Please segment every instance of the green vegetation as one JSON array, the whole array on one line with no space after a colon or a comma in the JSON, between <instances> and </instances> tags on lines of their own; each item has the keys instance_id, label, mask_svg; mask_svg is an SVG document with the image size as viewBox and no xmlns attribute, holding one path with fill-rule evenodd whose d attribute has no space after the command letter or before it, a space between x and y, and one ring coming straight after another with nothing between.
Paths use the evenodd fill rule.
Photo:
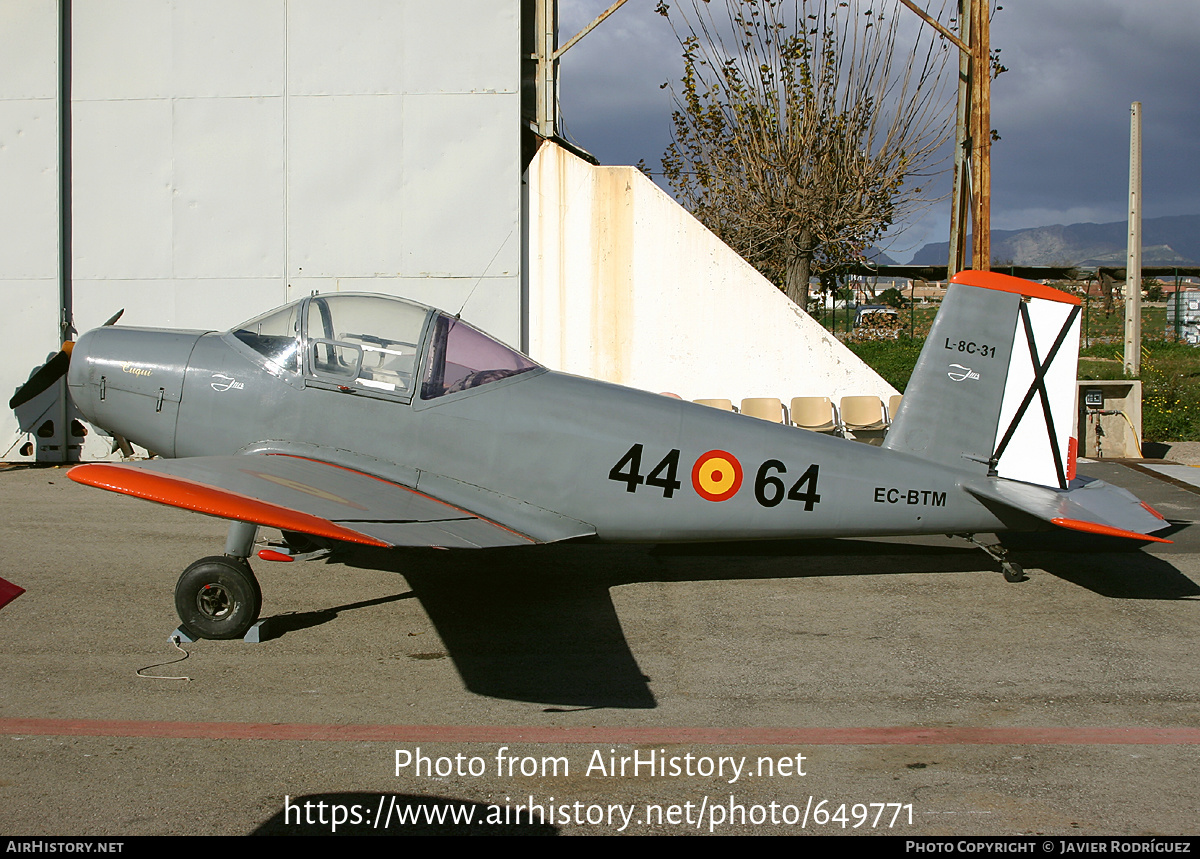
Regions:
<instances>
[{"instance_id":1,"label":"green vegetation","mask_svg":"<svg viewBox=\"0 0 1200 859\"><path fill-rule=\"evenodd\" d=\"M1200 348L1162 339L1143 338L1141 378L1143 385L1143 441L1167 441L1200 440ZM1124 379L1123 354L1119 345L1105 344L1082 349L1078 374L1079 379Z\"/></svg>"},{"instance_id":2,"label":"green vegetation","mask_svg":"<svg viewBox=\"0 0 1200 859\"><path fill-rule=\"evenodd\" d=\"M924 344L924 338L916 339L906 336L893 340L881 340L851 343L846 344L853 352L900 392L904 391Z\"/></svg>"},{"instance_id":3,"label":"green vegetation","mask_svg":"<svg viewBox=\"0 0 1200 859\"><path fill-rule=\"evenodd\" d=\"M1200 440L1200 348L1147 335L1143 340L1142 370L1140 378L1143 383L1143 441L1167 441ZM895 340L847 343L848 347L898 390L903 392L924 344L924 336L914 337L905 335ZM1102 343L1081 349L1078 377L1085 380L1124 379L1122 355L1118 331L1113 342ZM1145 317L1156 310L1162 316L1162 308L1147 307L1143 311L1144 331L1156 333L1162 330L1163 321L1152 325Z\"/></svg>"},{"instance_id":4,"label":"green vegetation","mask_svg":"<svg viewBox=\"0 0 1200 859\"><path fill-rule=\"evenodd\" d=\"M1107 316L1103 311L1102 301L1094 298L1085 303L1083 320L1081 326L1081 340L1084 345L1094 348L1096 344L1116 344L1120 350L1124 335L1124 319L1122 306L1118 303L1116 310ZM1166 309L1165 304L1158 306L1142 304L1142 327L1144 340L1162 339L1165 335L1166 327ZM1107 354L1112 353L1109 347Z\"/></svg>"}]
</instances>

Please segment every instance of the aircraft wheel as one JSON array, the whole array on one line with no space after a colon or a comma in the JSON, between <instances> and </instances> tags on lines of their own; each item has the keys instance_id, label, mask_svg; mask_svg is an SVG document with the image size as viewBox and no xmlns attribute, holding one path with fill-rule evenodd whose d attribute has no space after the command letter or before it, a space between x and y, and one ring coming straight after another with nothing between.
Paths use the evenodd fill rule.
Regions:
<instances>
[{"instance_id":1,"label":"aircraft wheel","mask_svg":"<svg viewBox=\"0 0 1200 859\"><path fill-rule=\"evenodd\" d=\"M1005 580L1009 582L1020 582L1026 580L1026 576L1022 567L1014 562L1010 561L1004 561L1001 565L1001 569L1003 573Z\"/></svg>"},{"instance_id":2,"label":"aircraft wheel","mask_svg":"<svg viewBox=\"0 0 1200 859\"><path fill-rule=\"evenodd\" d=\"M211 556L200 560L189 566L180 577L175 590L175 604L180 619L188 632L199 638L228 640L242 638L258 619L262 603L261 589L249 565L245 560L226 556Z\"/></svg>"}]
</instances>

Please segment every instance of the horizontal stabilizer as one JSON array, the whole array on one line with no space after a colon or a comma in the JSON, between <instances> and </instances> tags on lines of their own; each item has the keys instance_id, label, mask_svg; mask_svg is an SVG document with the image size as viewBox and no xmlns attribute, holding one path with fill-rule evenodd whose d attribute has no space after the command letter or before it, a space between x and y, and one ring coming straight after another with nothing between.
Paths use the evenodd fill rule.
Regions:
<instances>
[{"instance_id":1,"label":"horizontal stabilizer","mask_svg":"<svg viewBox=\"0 0 1200 859\"><path fill-rule=\"evenodd\" d=\"M1057 490L1036 485L997 479L965 485L966 490L986 504L991 501L1022 512L1048 523L1072 530L1095 534L1164 543L1173 542L1148 533L1160 530L1170 525L1159 514L1128 491L1097 479L1081 477L1072 480L1067 490Z\"/></svg>"}]
</instances>

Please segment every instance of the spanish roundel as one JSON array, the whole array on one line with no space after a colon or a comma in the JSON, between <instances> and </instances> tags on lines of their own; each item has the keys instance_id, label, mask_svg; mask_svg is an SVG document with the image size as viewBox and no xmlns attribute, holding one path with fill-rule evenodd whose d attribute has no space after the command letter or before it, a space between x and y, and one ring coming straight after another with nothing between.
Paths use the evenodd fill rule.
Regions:
<instances>
[{"instance_id":1,"label":"spanish roundel","mask_svg":"<svg viewBox=\"0 0 1200 859\"><path fill-rule=\"evenodd\" d=\"M692 484L698 494L709 501L718 502L726 500L734 496L740 488L743 478L743 472L740 462L733 454L721 450L713 450L699 456L692 470Z\"/></svg>"}]
</instances>

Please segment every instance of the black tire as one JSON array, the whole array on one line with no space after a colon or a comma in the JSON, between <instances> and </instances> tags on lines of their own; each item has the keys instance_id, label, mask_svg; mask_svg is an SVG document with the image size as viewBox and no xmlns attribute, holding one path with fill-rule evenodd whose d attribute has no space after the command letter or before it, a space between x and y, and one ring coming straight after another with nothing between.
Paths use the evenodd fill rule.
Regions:
<instances>
[{"instance_id":1,"label":"black tire","mask_svg":"<svg viewBox=\"0 0 1200 859\"><path fill-rule=\"evenodd\" d=\"M1001 564L1001 569L1006 581L1013 583L1025 581L1026 577L1023 569L1020 565L1010 561L1006 561Z\"/></svg>"},{"instance_id":2,"label":"black tire","mask_svg":"<svg viewBox=\"0 0 1200 859\"><path fill-rule=\"evenodd\" d=\"M195 638L225 640L243 638L259 617L262 599L260 587L249 565L245 560L224 556L213 556L199 560L188 567L180 577L175 590L175 605L184 629Z\"/></svg>"}]
</instances>

